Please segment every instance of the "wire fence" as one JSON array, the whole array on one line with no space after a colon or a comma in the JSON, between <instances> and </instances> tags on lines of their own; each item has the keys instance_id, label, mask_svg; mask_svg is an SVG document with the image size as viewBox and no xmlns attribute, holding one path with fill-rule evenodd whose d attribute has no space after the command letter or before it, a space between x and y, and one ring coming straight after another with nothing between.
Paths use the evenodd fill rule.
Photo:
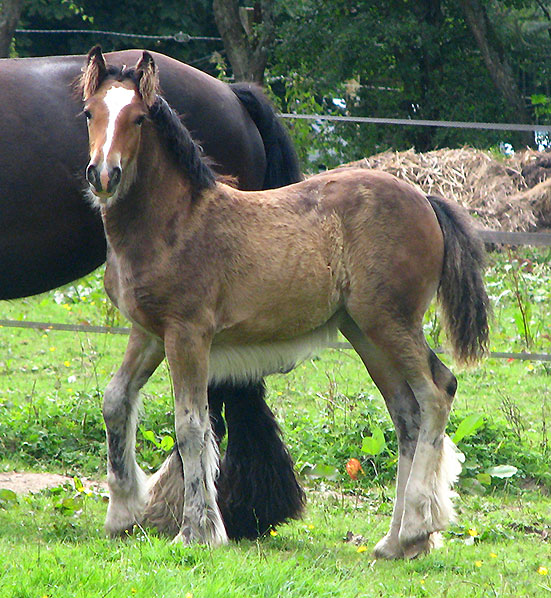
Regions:
<instances>
[{"instance_id":1,"label":"wire fence","mask_svg":"<svg viewBox=\"0 0 551 598\"><path fill-rule=\"evenodd\" d=\"M155 41L174 41L180 43L188 43L192 41L213 41L222 42L222 37L206 36L197 36L188 34L181 31L167 35L154 35L130 33L100 30L78 29L15 29L16 34L29 34L46 35L59 34L63 35L68 34L86 34L110 36L125 38L145 39Z\"/></svg>"}]
</instances>

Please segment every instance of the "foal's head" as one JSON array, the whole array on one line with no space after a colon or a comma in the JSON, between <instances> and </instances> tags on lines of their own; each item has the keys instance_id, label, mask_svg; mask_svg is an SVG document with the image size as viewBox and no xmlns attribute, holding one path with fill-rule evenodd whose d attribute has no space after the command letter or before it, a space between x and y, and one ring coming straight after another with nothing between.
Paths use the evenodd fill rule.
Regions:
<instances>
[{"instance_id":1,"label":"foal's head","mask_svg":"<svg viewBox=\"0 0 551 598\"><path fill-rule=\"evenodd\" d=\"M106 202L116 194L119 189L123 170L134 165L141 138L141 127L157 97L158 87L158 78L156 66L150 54L145 52L134 68L107 67L99 45L89 52L80 82L85 104L84 111L88 123L90 159L86 172L86 177L91 186L91 191L101 203Z\"/></svg>"}]
</instances>

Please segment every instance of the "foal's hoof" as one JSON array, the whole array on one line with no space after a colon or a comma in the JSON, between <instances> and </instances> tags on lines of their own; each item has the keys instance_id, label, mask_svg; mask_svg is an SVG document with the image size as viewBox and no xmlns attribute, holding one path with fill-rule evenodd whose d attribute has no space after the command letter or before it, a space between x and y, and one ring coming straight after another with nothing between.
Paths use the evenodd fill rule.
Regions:
<instances>
[{"instance_id":1,"label":"foal's hoof","mask_svg":"<svg viewBox=\"0 0 551 598\"><path fill-rule=\"evenodd\" d=\"M206 545L212 547L223 545L228 543L228 539L226 533L216 533L215 530L198 530L197 528L190 526L184 526L174 538L172 542L174 544L193 545Z\"/></svg>"},{"instance_id":2,"label":"foal's hoof","mask_svg":"<svg viewBox=\"0 0 551 598\"><path fill-rule=\"evenodd\" d=\"M412 559L422 554L428 554L431 550L440 548L443 544L442 535L438 532L433 532L431 533L422 533L412 538L405 540L401 535L400 541L403 552L403 556L408 559Z\"/></svg>"},{"instance_id":3,"label":"foal's hoof","mask_svg":"<svg viewBox=\"0 0 551 598\"><path fill-rule=\"evenodd\" d=\"M382 559L391 560L404 558L404 553L397 537L386 534L376 545L373 551L373 556L377 559Z\"/></svg>"}]
</instances>

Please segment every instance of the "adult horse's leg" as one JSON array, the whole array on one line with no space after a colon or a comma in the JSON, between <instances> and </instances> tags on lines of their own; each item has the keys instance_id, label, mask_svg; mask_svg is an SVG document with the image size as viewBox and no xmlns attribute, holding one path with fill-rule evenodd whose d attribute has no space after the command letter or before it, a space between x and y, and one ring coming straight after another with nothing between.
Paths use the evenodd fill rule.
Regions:
<instances>
[{"instance_id":1,"label":"adult horse's leg","mask_svg":"<svg viewBox=\"0 0 551 598\"><path fill-rule=\"evenodd\" d=\"M343 326L343 330L359 353L382 392L397 430L400 448L397 494L389 533L380 541L375 550L377 555L384 558L413 557L434 547L439 539L437 532L445 529L453 515L451 487L460 471L460 462L444 432L456 387L455 377L434 355L427 346L421 331L402 324L401 318L381 313L377 319L377 326L363 331L356 325ZM355 322L367 321L352 312Z\"/></svg>"},{"instance_id":2,"label":"adult horse's leg","mask_svg":"<svg viewBox=\"0 0 551 598\"><path fill-rule=\"evenodd\" d=\"M135 444L139 391L163 359L164 355L162 343L138 329L133 327L122 365L106 388L103 405L103 415L106 427L108 450L108 467L109 503L105 525L107 532L112 536L125 533L141 518L146 502L146 476L136 463L135 456Z\"/></svg>"},{"instance_id":3,"label":"adult horse's leg","mask_svg":"<svg viewBox=\"0 0 551 598\"><path fill-rule=\"evenodd\" d=\"M304 494L294 474L293 462L281 438L281 432L271 411L265 401L265 387L263 382L253 382L237 386L222 385L218 387L226 404L226 416L228 427L228 445L222 462L218 484L219 502L229 538L238 539L244 537L254 539L269 529L291 518L299 518L304 506Z\"/></svg>"},{"instance_id":4,"label":"adult horse's leg","mask_svg":"<svg viewBox=\"0 0 551 598\"><path fill-rule=\"evenodd\" d=\"M175 399L175 425L178 450L183 464L184 484L184 495L182 519L180 529L174 540L185 544L200 543L215 545L227 542L227 536L216 499L216 488L215 483L218 472L218 447L211 425L208 408L207 389L210 340L204 332L208 325L201 327L199 321L194 324L179 324L166 330L164 340L166 354L173 382Z\"/></svg>"}]
</instances>

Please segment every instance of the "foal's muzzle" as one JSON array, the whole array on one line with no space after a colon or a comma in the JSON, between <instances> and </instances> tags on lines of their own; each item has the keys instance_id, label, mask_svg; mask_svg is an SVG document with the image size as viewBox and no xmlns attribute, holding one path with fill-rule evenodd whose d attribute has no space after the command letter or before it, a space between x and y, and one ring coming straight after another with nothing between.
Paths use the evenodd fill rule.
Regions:
<instances>
[{"instance_id":1,"label":"foal's muzzle","mask_svg":"<svg viewBox=\"0 0 551 598\"><path fill-rule=\"evenodd\" d=\"M100 172L95 164L90 163L86 170L86 179L91 184L98 195L113 195L116 191L120 182L122 173L121 168L118 166L103 170L100 174Z\"/></svg>"}]
</instances>

